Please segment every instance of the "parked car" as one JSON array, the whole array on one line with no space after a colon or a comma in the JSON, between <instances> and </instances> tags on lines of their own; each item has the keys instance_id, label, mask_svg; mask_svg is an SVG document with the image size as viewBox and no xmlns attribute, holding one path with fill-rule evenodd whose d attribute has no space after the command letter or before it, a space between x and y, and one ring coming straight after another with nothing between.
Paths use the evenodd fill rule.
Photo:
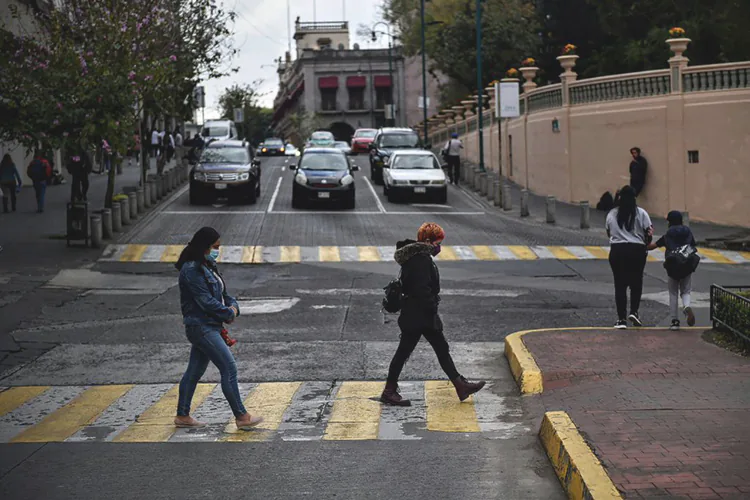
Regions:
<instances>
[{"instance_id":1,"label":"parked car","mask_svg":"<svg viewBox=\"0 0 750 500\"><path fill-rule=\"evenodd\" d=\"M201 130L201 135L206 143L217 141L221 141L238 138L237 130L233 121L229 120L210 120L205 122Z\"/></svg>"},{"instance_id":2,"label":"parked car","mask_svg":"<svg viewBox=\"0 0 750 500\"><path fill-rule=\"evenodd\" d=\"M359 169L345 154L338 149L332 148L310 148L305 150L299 159L299 163L290 164L289 168L294 171L294 177L292 199L292 208L301 208L315 202L330 202L341 201L346 209L355 209L355 186L353 173Z\"/></svg>"},{"instance_id":3,"label":"parked car","mask_svg":"<svg viewBox=\"0 0 750 500\"><path fill-rule=\"evenodd\" d=\"M341 150L343 152L348 155L351 154L352 150L348 143L343 141L337 141L334 143L334 147Z\"/></svg>"},{"instance_id":4,"label":"parked car","mask_svg":"<svg viewBox=\"0 0 750 500\"><path fill-rule=\"evenodd\" d=\"M281 139L277 138L267 138L264 142L260 144L258 150L258 156L279 156L285 154L285 144Z\"/></svg>"},{"instance_id":5,"label":"parked car","mask_svg":"<svg viewBox=\"0 0 750 500\"><path fill-rule=\"evenodd\" d=\"M261 175L260 160L253 155L252 149L247 141L229 140L212 142L204 149L197 165L192 169L190 177L189 196L190 204L201 204L210 203L219 198L227 198L231 200L246 201L252 204L256 202L261 193Z\"/></svg>"},{"instance_id":6,"label":"parked car","mask_svg":"<svg viewBox=\"0 0 750 500\"><path fill-rule=\"evenodd\" d=\"M328 131L317 131L312 133L305 146L305 149L310 148L330 148L334 146L335 139L333 134Z\"/></svg>"},{"instance_id":7,"label":"parked car","mask_svg":"<svg viewBox=\"0 0 750 500\"><path fill-rule=\"evenodd\" d=\"M287 143L285 147L285 155L288 156L300 156L301 153L300 150L290 143Z\"/></svg>"},{"instance_id":8,"label":"parked car","mask_svg":"<svg viewBox=\"0 0 750 500\"><path fill-rule=\"evenodd\" d=\"M427 198L442 204L447 203L447 182L446 175L439 160L432 152L423 150L398 150L391 155L384 170L384 193L391 202L401 199L412 199Z\"/></svg>"},{"instance_id":9,"label":"parked car","mask_svg":"<svg viewBox=\"0 0 750 500\"><path fill-rule=\"evenodd\" d=\"M353 154L357 154L368 153L370 144L372 144L373 140L377 133L377 129L357 129L352 138L351 148Z\"/></svg>"},{"instance_id":10,"label":"parked car","mask_svg":"<svg viewBox=\"0 0 750 500\"><path fill-rule=\"evenodd\" d=\"M379 130L370 146L370 178L377 184L383 184L383 168L387 160L395 151L403 149L420 149L420 139L418 135L414 130L406 128L383 128Z\"/></svg>"}]
</instances>

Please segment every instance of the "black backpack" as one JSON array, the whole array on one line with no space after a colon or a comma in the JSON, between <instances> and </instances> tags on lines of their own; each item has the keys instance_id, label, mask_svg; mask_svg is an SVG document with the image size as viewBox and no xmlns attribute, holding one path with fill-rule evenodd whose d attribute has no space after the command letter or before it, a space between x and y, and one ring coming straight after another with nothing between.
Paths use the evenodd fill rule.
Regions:
<instances>
[{"instance_id":1,"label":"black backpack","mask_svg":"<svg viewBox=\"0 0 750 500\"><path fill-rule=\"evenodd\" d=\"M665 253L665 260L663 265L666 270L669 277L676 280L682 280L694 272L697 268L700 261L700 257L697 252L697 249L691 245L684 245L673 250L670 250Z\"/></svg>"},{"instance_id":2,"label":"black backpack","mask_svg":"<svg viewBox=\"0 0 750 500\"><path fill-rule=\"evenodd\" d=\"M402 309L403 290L400 273L398 278L391 281L384 288L385 295L382 301L382 309L390 313L397 313Z\"/></svg>"}]
</instances>

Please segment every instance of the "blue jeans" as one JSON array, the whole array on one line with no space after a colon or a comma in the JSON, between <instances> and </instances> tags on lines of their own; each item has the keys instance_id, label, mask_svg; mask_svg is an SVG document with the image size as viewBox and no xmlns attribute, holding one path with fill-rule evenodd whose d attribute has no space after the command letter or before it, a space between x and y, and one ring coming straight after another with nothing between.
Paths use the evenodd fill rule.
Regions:
<instances>
[{"instance_id":1,"label":"blue jeans","mask_svg":"<svg viewBox=\"0 0 750 500\"><path fill-rule=\"evenodd\" d=\"M218 369L221 376L221 385L223 393L229 404L236 418L247 413L240 396L237 378L237 370L234 358L229 348L221 337L220 332L221 326L212 326L186 325L186 336L192 345L188 367L180 382L177 415L187 417L190 413L191 402L198 383L203 375L210 360Z\"/></svg>"},{"instance_id":2,"label":"blue jeans","mask_svg":"<svg viewBox=\"0 0 750 500\"><path fill-rule=\"evenodd\" d=\"M46 181L34 181L33 185L35 192L37 204L38 211L43 211L44 209L46 188Z\"/></svg>"}]
</instances>

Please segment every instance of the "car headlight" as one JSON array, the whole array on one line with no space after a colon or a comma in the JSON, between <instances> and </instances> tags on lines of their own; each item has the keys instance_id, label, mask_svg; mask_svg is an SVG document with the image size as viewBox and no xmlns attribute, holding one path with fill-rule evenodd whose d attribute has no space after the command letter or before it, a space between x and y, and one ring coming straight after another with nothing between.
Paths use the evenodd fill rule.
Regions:
<instances>
[{"instance_id":1,"label":"car headlight","mask_svg":"<svg viewBox=\"0 0 750 500\"><path fill-rule=\"evenodd\" d=\"M244 181L249 180L250 174L248 173L242 173L239 175L239 179L240 181Z\"/></svg>"},{"instance_id":2,"label":"car headlight","mask_svg":"<svg viewBox=\"0 0 750 500\"><path fill-rule=\"evenodd\" d=\"M267 152L267 148L262 148L262 150L260 150L264 153Z\"/></svg>"},{"instance_id":3,"label":"car headlight","mask_svg":"<svg viewBox=\"0 0 750 500\"><path fill-rule=\"evenodd\" d=\"M295 175L295 182L296 182L301 185L307 185L307 179L304 173L300 171Z\"/></svg>"},{"instance_id":4,"label":"car headlight","mask_svg":"<svg viewBox=\"0 0 750 500\"><path fill-rule=\"evenodd\" d=\"M205 182L206 180L206 174L203 172L195 172L194 177L195 180L201 182Z\"/></svg>"},{"instance_id":5,"label":"car headlight","mask_svg":"<svg viewBox=\"0 0 750 500\"><path fill-rule=\"evenodd\" d=\"M285 148L283 146L281 149L280 147L280 152L283 152L281 153L285 152Z\"/></svg>"},{"instance_id":6,"label":"car headlight","mask_svg":"<svg viewBox=\"0 0 750 500\"><path fill-rule=\"evenodd\" d=\"M443 185L446 183L445 179L440 179L442 180L435 180L431 181L431 184L436 185Z\"/></svg>"},{"instance_id":7,"label":"car headlight","mask_svg":"<svg viewBox=\"0 0 750 500\"><path fill-rule=\"evenodd\" d=\"M352 184L354 181L353 175L347 174L340 181L342 186L346 186Z\"/></svg>"},{"instance_id":8,"label":"car headlight","mask_svg":"<svg viewBox=\"0 0 750 500\"><path fill-rule=\"evenodd\" d=\"M393 179L392 182L393 185L404 185L408 184L408 181L404 180L401 180Z\"/></svg>"},{"instance_id":9,"label":"car headlight","mask_svg":"<svg viewBox=\"0 0 750 500\"><path fill-rule=\"evenodd\" d=\"M301 154L302 153L298 150L294 152L295 156L300 156Z\"/></svg>"}]
</instances>

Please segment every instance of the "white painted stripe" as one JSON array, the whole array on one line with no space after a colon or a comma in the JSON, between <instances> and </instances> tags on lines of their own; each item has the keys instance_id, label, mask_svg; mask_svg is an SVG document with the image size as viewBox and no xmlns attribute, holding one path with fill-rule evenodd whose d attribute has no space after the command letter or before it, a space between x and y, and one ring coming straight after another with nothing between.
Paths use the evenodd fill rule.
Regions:
<instances>
[{"instance_id":1,"label":"white painted stripe","mask_svg":"<svg viewBox=\"0 0 750 500\"><path fill-rule=\"evenodd\" d=\"M244 249L245 247L241 246L223 245L220 248L221 251L219 261L221 263L240 263L242 260Z\"/></svg>"},{"instance_id":2,"label":"white painted stripe","mask_svg":"<svg viewBox=\"0 0 750 500\"><path fill-rule=\"evenodd\" d=\"M285 412L278 430L283 441L314 441L321 440L325 432L325 428L329 419L335 394L340 386L339 382L332 387L331 382L320 381L322 382L304 382L294 396L291 403Z\"/></svg>"},{"instance_id":3,"label":"white painted stripe","mask_svg":"<svg viewBox=\"0 0 750 500\"><path fill-rule=\"evenodd\" d=\"M134 387L109 407L89 426L85 427L65 441L72 442L97 441L111 441L119 434L135 422L137 417L161 398L173 384L150 384L148 385L139 385Z\"/></svg>"},{"instance_id":4,"label":"white painted stripe","mask_svg":"<svg viewBox=\"0 0 750 500\"><path fill-rule=\"evenodd\" d=\"M529 248L541 259L554 259L556 258L549 249L545 246L530 246Z\"/></svg>"},{"instance_id":5,"label":"white painted stripe","mask_svg":"<svg viewBox=\"0 0 750 500\"><path fill-rule=\"evenodd\" d=\"M113 261L118 262L128 245L109 244L105 249L100 259L100 260L105 261Z\"/></svg>"},{"instance_id":6,"label":"white painted stripe","mask_svg":"<svg viewBox=\"0 0 750 500\"><path fill-rule=\"evenodd\" d=\"M472 249L468 246L449 246L457 255L459 260L477 260L476 256Z\"/></svg>"},{"instance_id":7,"label":"white painted stripe","mask_svg":"<svg viewBox=\"0 0 750 500\"><path fill-rule=\"evenodd\" d=\"M386 405L382 406L379 428L378 440L419 440L423 438L417 432L426 430L426 412L424 392L424 382L408 382L400 381L399 385L400 393L402 397L411 401L412 407L401 407Z\"/></svg>"},{"instance_id":8,"label":"white painted stripe","mask_svg":"<svg viewBox=\"0 0 750 500\"><path fill-rule=\"evenodd\" d=\"M489 434L484 438L495 439L509 439L527 435L532 432L532 428L523 418L523 413L519 397L509 398L498 395L493 389L493 383L489 382L483 390L473 396L477 418L481 432ZM503 393L502 389L498 392Z\"/></svg>"},{"instance_id":9,"label":"white painted stripe","mask_svg":"<svg viewBox=\"0 0 750 500\"><path fill-rule=\"evenodd\" d=\"M300 258L301 262L319 262L320 258L319 247L300 247Z\"/></svg>"},{"instance_id":10,"label":"white painted stripe","mask_svg":"<svg viewBox=\"0 0 750 500\"><path fill-rule=\"evenodd\" d=\"M656 249L648 252L648 255L653 258L662 263L665 259L665 250L662 248L658 248Z\"/></svg>"},{"instance_id":11,"label":"white painted stripe","mask_svg":"<svg viewBox=\"0 0 750 500\"><path fill-rule=\"evenodd\" d=\"M262 256L262 263L279 263L281 255L281 251L280 247L263 247Z\"/></svg>"},{"instance_id":12,"label":"white painted stripe","mask_svg":"<svg viewBox=\"0 0 750 500\"><path fill-rule=\"evenodd\" d=\"M511 251L507 246L490 246L491 250L502 260L519 260L518 256Z\"/></svg>"},{"instance_id":13,"label":"white painted stripe","mask_svg":"<svg viewBox=\"0 0 750 500\"><path fill-rule=\"evenodd\" d=\"M381 258L381 261L386 262L394 262L395 246L379 246L377 248Z\"/></svg>"},{"instance_id":14,"label":"white painted stripe","mask_svg":"<svg viewBox=\"0 0 750 500\"><path fill-rule=\"evenodd\" d=\"M165 215L193 215L191 216L200 215L238 215L259 214L263 214L267 212L254 210L256 211L239 210L235 211L223 210L207 210L185 211L179 211L176 210L172 211L163 211L157 214L158 216Z\"/></svg>"},{"instance_id":15,"label":"white painted stripe","mask_svg":"<svg viewBox=\"0 0 750 500\"><path fill-rule=\"evenodd\" d=\"M26 429L38 423L44 418L67 404L87 388L82 386L62 386L53 387L0 418L0 443L6 443Z\"/></svg>"},{"instance_id":16,"label":"white painted stripe","mask_svg":"<svg viewBox=\"0 0 750 500\"><path fill-rule=\"evenodd\" d=\"M139 262L161 262L161 258L166 248L166 245L148 245L141 258Z\"/></svg>"},{"instance_id":17,"label":"white painted stripe","mask_svg":"<svg viewBox=\"0 0 750 500\"><path fill-rule=\"evenodd\" d=\"M239 299L237 300L241 315L268 314L278 313L291 308L298 303L300 299L296 297L292 297L290 298L258 299Z\"/></svg>"},{"instance_id":18,"label":"white painted stripe","mask_svg":"<svg viewBox=\"0 0 750 500\"><path fill-rule=\"evenodd\" d=\"M379 212L384 213L386 213L386 210L383 204L379 198L373 186L368 177L364 176L363 177L363 178L366 183L376 202Z\"/></svg>"},{"instance_id":19,"label":"white painted stripe","mask_svg":"<svg viewBox=\"0 0 750 500\"><path fill-rule=\"evenodd\" d=\"M165 211L154 214L154 216L171 215L189 216L210 215L257 215L261 214L278 215L297 215L302 216L325 215L356 215L358 216L369 215L421 216L447 216L451 215L462 216L471 216L486 215L486 212L476 211L431 211L427 212L417 211L386 211L388 212L356 210L352 211L316 210L295 211L291 210L257 211L252 211L202 210L196 210L194 211Z\"/></svg>"},{"instance_id":20,"label":"white painted stripe","mask_svg":"<svg viewBox=\"0 0 750 500\"><path fill-rule=\"evenodd\" d=\"M342 262L359 262L359 252L358 247L346 246L342 246L344 247L339 247L340 257Z\"/></svg>"},{"instance_id":21,"label":"white painted stripe","mask_svg":"<svg viewBox=\"0 0 750 500\"><path fill-rule=\"evenodd\" d=\"M566 246L562 248L564 248L579 259L583 259L587 260L592 259L596 259L596 257L583 247L579 246Z\"/></svg>"},{"instance_id":22,"label":"white painted stripe","mask_svg":"<svg viewBox=\"0 0 750 500\"><path fill-rule=\"evenodd\" d=\"M724 250L719 250L719 253L725 257L737 263L750 263L750 259L745 258L743 255L736 251Z\"/></svg>"},{"instance_id":23,"label":"white painted stripe","mask_svg":"<svg viewBox=\"0 0 750 500\"><path fill-rule=\"evenodd\" d=\"M280 177L277 183L273 194L267 210L267 213L272 213L276 200L277 200L280 189L283 179L283 177Z\"/></svg>"},{"instance_id":24,"label":"white painted stripe","mask_svg":"<svg viewBox=\"0 0 750 500\"><path fill-rule=\"evenodd\" d=\"M446 289L441 291L441 295L446 296L490 297L498 297L513 298L526 293L525 291L519 291L503 289ZM383 290L379 288L371 289L331 288L333 289L297 289L296 293L303 295L324 296L345 296L349 295L356 296L362 296L383 295Z\"/></svg>"},{"instance_id":25,"label":"white painted stripe","mask_svg":"<svg viewBox=\"0 0 750 500\"><path fill-rule=\"evenodd\" d=\"M182 428L176 430L169 440L171 442L215 442L223 437L225 427L234 417L231 408L223 394L221 384L217 384L213 391L204 400L200 407L191 409L191 415L197 420L206 424L205 427L192 429ZM240 396L244 399L256 384L239 383Z\"/></svg>"},{"instance_id":26,"label":"white painted stripe","mask_svg":"<svg viewBox=\"0 0 750 500\"><path fill-rule=\"evenodd\" d=\"M471 204L480 209L484 211L485 207L479 202L471 195L461 186L459 185L460 186L456 186L456 190L462 194Z\"/></svg>"}]
</instances>

